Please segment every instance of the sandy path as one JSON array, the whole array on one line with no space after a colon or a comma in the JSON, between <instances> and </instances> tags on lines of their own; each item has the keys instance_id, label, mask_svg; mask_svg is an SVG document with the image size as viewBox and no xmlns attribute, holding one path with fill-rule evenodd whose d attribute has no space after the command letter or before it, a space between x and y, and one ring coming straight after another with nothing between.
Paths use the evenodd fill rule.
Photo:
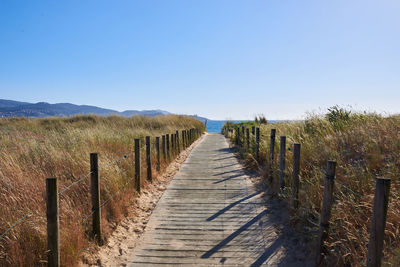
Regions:
<instances>
[{"instance_id":1,"label":"sandy path","mask_svg":"<svg viewBox=\"0 0 400 267\"><path fill-rule=\"evenodd\" d=\"M136 246L138 238L140 238L146 228L150 216L160 198L168 185L180 168L193 149L204 137L203 136L184 151L169 165L164 173L145 188L142 189L142 192L136 203L130 207L128 216L122 220L113 233L108 237L107 244L96 251L94 247L87 252L81 254L79 266L126 266L131 254Z\"/></svg>"}]
</instances>

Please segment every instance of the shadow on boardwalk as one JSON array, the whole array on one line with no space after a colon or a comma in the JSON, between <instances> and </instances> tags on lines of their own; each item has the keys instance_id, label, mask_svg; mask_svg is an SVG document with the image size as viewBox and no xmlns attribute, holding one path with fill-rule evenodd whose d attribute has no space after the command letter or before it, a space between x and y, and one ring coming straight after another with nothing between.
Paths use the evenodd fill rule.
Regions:
<instances>
[{"instance_id":1,"label":"shadow on boardwalk","mask_svg":"<svg viewBox=\"0 0 400 267\"><path fill-rule=\"evenodd\" d=\"M224 137L218 134L208 134L204 139L195 149L170 184L158 203L149 221L147 230L139 247L135 249L129 266L151 266L163 264L171 266L181 265L193 266L311 266L309 259L311 254L303 240L289 225L289 217L285 203L269 196L257 174L245 171L228 145Z\"/></svg>"},{"instance_id":2,"label":"shadow on boardwalk","mask_svg":"<svg viewBox=\"0 0 400 267\"><path fill-rule=\"evenodd\" d=\"M207 221L212 221L226 212L235 207L240 207L241 214L246 214L249 210L247 206L238 205L256 196L260 196L264 201L266 209L254 216L249 217L248 221L243 223L243 225L201 256L201 258L209 258L219 251L224 250L231 242L235 240L235 244L240 244L244 246L253 245L250 244L252 236L246 237L246 231L254 225L263 226L261 225L271 224L278 230L274 239L268 246L262 248L262 253L250 266L270 265L268 262L281 248L284 248L285 254L280 256L279 262L275 262L271 265L277 266L312 266L313 263L311 249L309 245L310 241L300 234L294 231L290 224L290 218L287 203L268 194L268 190L257 172L253 171L247 171L243 168L224 172L214 175L217 176L232 173L238 173L233 174L226 178L214 182L214 184L219 183L245 175L252 183L253 188L256 192L252 193L250 192L241 196L242 198L228 205L208 218ZM235 153L236 151L232 148L225 148L221 151L228 153ZM220 169L232 167L237 164L229 164L225 166L221 166L215 169ZM241 216L234 216L229 219L234 220ZM263 233L265 242L265 236L271 233ZM238 161L242 161L237 157Z\"/></svg>"}]
</instances>

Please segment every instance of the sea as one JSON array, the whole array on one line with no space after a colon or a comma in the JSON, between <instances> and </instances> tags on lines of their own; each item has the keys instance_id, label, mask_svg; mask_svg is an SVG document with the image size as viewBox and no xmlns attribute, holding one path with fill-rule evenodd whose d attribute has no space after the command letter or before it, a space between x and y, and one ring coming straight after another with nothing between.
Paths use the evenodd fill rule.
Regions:
<instances>
[{"instance_id":1,"label":"sea","mask_svg":"<svg viewBox=\"0 0 400 267\"><path fill-rule=\"evenodd\" d=\"M220 133L224 124L228 121L224 120L208 120L207 123L207 132L212 133ZM283 122L287 122L289 121L281 120L269 120L268 123L276 123ZM249 120L229 120L234 123L246 122Z\"/></svg>"},{"instance_id":2,"label":"sea","mask_svg":"<svg viewBox=\"0 0 400 267\"><path fill-rule=\"evenodd\" d=\"M207 123L207 132L212 133L220 133L224 124L228 121L224 120L208 120ZM232 122L237 123L244 122L247 120L232 120Z\"/></svg>"}]
</instances>

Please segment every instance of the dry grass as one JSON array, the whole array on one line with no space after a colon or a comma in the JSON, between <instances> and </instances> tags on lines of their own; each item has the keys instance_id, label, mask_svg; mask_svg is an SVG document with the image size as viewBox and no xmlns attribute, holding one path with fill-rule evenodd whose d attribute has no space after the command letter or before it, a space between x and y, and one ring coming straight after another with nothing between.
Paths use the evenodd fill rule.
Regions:
<instances>
[{"instance_id":1,"label":"dry grass","mask_svg":"<svg viewBox=\"0 0 400 267\"><path fill-rule=\"evenodd\" d=\"M268 164L269 138L270 129L276 128L277 132L274 168L275 178L278 172L279 136L286 135L288 146L293 148L293 143L301 143L301 171L300 210L293 212L292 221L294 226L316 240L315 232L318 228L320 208L323 190L323 174L327 160L337 160L337 182L335 188L335 203L333 208L329 238L326 243L328 256L324 264L331 266L360 266L365 265L366 261L375 184L375 177L386 177L392 180L384 243L384 259L383 264L387 266L400 266L400 196L399 192L400 188L399 176L400 172L400 116L383 117L375 114L357 113L349 116L330 121L328 116L313 115L304 121L261 125L261 165L256 164L250 151L242 150L242 155L253 169L257 167L268 177L268 169L264 167ZM287 184L291 185L292 159L292 153L287 151L287 161L286 166ZM285 199L290 196L290 187L279 194Z\"/></svg>"},{"instance_id":2,"label":"dry grass","mask_svg":"<svg viewBox=\"0 0 400 267\"><path fill-rule=\"evenodd\" d=\"M0 119L0 234L25 213L30 213L29 217L8 233L0 242L0 266L22 266L45 265L47 244L46 233L45 177L57 177L59 181L59 191L89 173L89 152L99 152L99 170L101 181L101 198L103 202L117 191L133 176L134 170L133 146L135 138L141 138L143 146L146 134L152 137L185 129L196 128L202 132L204 128L202 123L192 118L172 115L153 118L143 117L124 118L115 116L108 117L88 116L79 116L68 118L29 119L21 118ZM90 214L89 178L60 195L60 240L61 260L62 266L73 266L77 261L77 254L88 245L91 219L85 223L81 221ZM102 211L103 232L107 235L121 218L127 213L127 207L137 196L132 181L124 190L105 205ZM162 161L162 172L169 163ZM143 160L145 152L142 148L142 156ZM144 187L147 182L142 178ZM155 163L155 151L152 156ZM142 177L145 177L144 167Z\"/></svg>"}]
</instances>

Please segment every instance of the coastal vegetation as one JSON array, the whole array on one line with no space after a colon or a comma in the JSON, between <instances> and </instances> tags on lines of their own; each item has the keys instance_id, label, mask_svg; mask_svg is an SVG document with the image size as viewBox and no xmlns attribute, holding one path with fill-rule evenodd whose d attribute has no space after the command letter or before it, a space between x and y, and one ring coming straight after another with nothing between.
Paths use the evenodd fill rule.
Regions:
<instances>
[{"instance_id":1,"label":"coastal vegetation","mask_svg":"<svg viewBox=\"0 0 400 267\"><path fill-rule=\"evenodd\" d=\"M234 131L229 131L228 135L234 143L236 136L236 129L241 126L250 127L254 126L260 128L260 148L259 159L254 158L255 139L250 130L251 144L249 149L245 145L238 149L248 168L257 170L263 175L265 183L271 188L276 185L267 183L271 170L273 171L273 183L277 182L279 159L279 136L286 136L287 141L285 182L288 186L278 191L276 196L288 202L291 195L292 153L294 143L301 143L301 149L299 207L296 211L291 208L291 223L298 230L309 236L313 241L317 239L323 192L324 171L328 160L336 160L337 166L334 193L334 202L329 230L329 236L325 244L327 256L324 263L328 266L363 266L366 262L376 177L391 178L391 187L385 232L383 265L388 266L400 266L400 184L399 180L400 172L400 115L383 116L373 113L353 111L335 106L328 110L326 114L310 114L305 120L274 123L256 121L239 124L232 124L226 125ZM270 135L271 129L276 129L276 142L275 146L273 168L268 168L270 163L269 157Z\"/></svg>"},{"instance_id":2,"label":"coastal vegetation","mask_svg":"<svg viewBox=\"0 0 400 267\"><path fill-rule=\"evenodd\" d=\"M76 265L78 253L87 246L91 238L89 234L91 225L90 182L89 172L90 168L89 154L96 151L99 156L99 171L101 183L102 216L103 234L107 237L114 227L127 213L127 207L133 203L138 196L134 188L134 182L128 183L134 174L134 138L140 138L143 148L145 136L150 136L154 145L155 137L193 128L203 132L205 127L201 122L190 117L173 115L159 116L154 118L138 116L127 118L116 116L103 117L91 115L60 118L29 119L16 117L0 119L0 233L4 232L17 221L19 223L0 239L0 266L32 266L45 265L47 261L45 179L49 177L58 177L60 211L60 244L61 262L64 267ZM164 171L169 162L162 159L160 174L153 170L154 179ZM141 148L143 169L142 177L145 177L145 163L144 156L145 150ZM147 180L142 178L142 186L146 186ZM156 155L153 148L152 157L154 163Z\"/></svg>"}]
</instances>

